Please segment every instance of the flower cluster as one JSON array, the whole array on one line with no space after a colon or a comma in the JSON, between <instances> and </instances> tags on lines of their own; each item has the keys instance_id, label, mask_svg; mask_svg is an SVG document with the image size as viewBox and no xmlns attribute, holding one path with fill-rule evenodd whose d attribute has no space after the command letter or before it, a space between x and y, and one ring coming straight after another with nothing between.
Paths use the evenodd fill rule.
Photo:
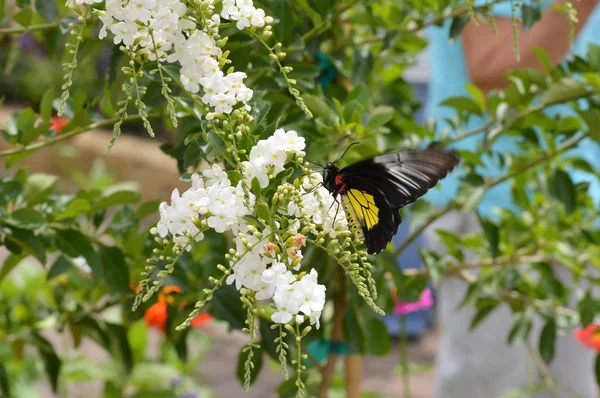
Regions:
<instances>
[{"instance_id":1,"label":"flower cluster","mask_svg":"<svg viewBox=\"0 0 600 398\"><path fill-rule=\"evenodd\" d=\"M163 202L160 206L160 220L153 232L164 238L170 235L172 241L189 250L192 243L203 239L203 231L209 228L221 233L230 229L236 236L235 256L228 257L229 266L225 283L234 284L238 291L252 291L256 300L273 300L277 311L271 316L275 323L287 323L294 319L298 324L307 319L318 326L321 312L325 303L325 286L318 284L316 271L300 272L302 249L306 244L306 237L301 231L301 220L312 230L318 227L328 229L333 233L335 211L332 207L332 198L323 187L310 190L309 185L318 184L321 176L303 177L307 182L303 188L294 190L292 185L279 189L277 195L287 191L290 196L289 203L282 204L280 214L292 217L283 228L277 220L274 229L266 227L260 231L243 217L250 215L255 216L256 197L249 189L255 177L262 188L268 187L269 181L283 171L288 162L304 156L305 142L296 132L278 129L270 138L258 141L249 153L247 161L241 162L242 180L233 187L227 174L216 164L202 173L202 178L197 174L193 175L191 188L180 195L179 190L174 190L170 204ZM339 214L335 225L338 230L345 227L345 218Z\"/></svg>"},{"instance_id":2,"label":"flower cluster","mask_svg":"<svg viewBox=\"0 0 600 398\"><path fill-rule=\"evenodd\" d=\"M180 196L178 189L173 190L170 206L165 201L159 205L160 219L156 227L156 233L163 238L169 234L173 235L173 241L180 244L190 250L189 240L199 241L203 239L202 229L204 224L217 232L222 233L230 229L237 233L239 226L243 221L243 217L252 213L255 199L254 194L244 192L241 181L233 188L225 172L216 164L203 172L204 180L197 174L192 175L192 186Z\"/></svg>"},{"instance_id":3,"label":"flower cluster","mask_svg":"<svg viewBox=\"0 0 600 398\"><path fill-rule=\"evenodd\" d=\"M255 8L252 0L223 0L223 9L220 15L225 18L236 22L236 27L240 30L250 27L255 27L260 28L265 26L265 23L272 23L272 17L265 17L265 13L264 10Z\"/></svg>"},{"instance_id":4,"label":"flower cluster","mask_svg":"<svg viewBox=\"0 0 600 398\"><path fill-rule=\"evenodd\" d=\"M284 170L284 165L287 161L288 153L296 153L300 156L304 156L305 141L303 137L299 137L296 132L292 130L287 132L282 129L274 131L274 135L265 140L260 140L250 151L249 161L244 161L242 165L245 171L245 176L248 182L255 178L258 180L261 188L267 187L269 183L269 179L273 177Z\"/></svg>"},{"instance_id":5,"label":"flower cluster","mask_svg":"<svg viewBox=\"0 0 600 398\"><path fill-rule=\"evenodd\" d=\"M224 73L221 68L227 61L220 46L218 31L222 17L235 21L239 29L250 27L262 27L272 22L272 18L266 17L264 11L253 6L252 0L225 1L221 16L213 13L213 0L205 0L202 15L198 16L180 0L132 0L125 2L118 0L106 0L106 11L100 13L99 18L103 25L98 35L103 40L111 31L115 45L123 45L127 50L140 56L144 56L151 61L177 63L181 66L180 79L185 89L192 93L198 93L202 88L203 94L201 98L203 103L213 108L216 113L230 114L237 104L247 104L254 94L243 82L246 76L243 72ZM75 0L75 5L90 4L99 0Z\"/></svg>"}]
</instances>

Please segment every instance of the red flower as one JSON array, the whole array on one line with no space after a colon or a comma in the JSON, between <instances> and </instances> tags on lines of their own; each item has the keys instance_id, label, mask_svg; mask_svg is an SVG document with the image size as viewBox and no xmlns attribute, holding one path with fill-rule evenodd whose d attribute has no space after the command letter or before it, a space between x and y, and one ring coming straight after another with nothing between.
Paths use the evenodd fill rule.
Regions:
<instances>
[{"instance_id":1,"label":"red flower","mask_svg":"<svg viewBox=\"0 0 600 398\"><path fill-rule=\"evenodd\" d=\"M148 327L155 327L160 329L164 334L168 313L168 306L173 304L175 300L171 294L181 292L180 288L173 285L163 287L159 294L158 301L145 311L144 318ZM211 320L212 318L210 314L204 313L194 318L190 324L191 327L197 327ZM187 303L186 301L182 301L178 307L179 312L184 309Z\"/></svg>"},{"instance_id":2,"label":"red flower","mask_svg":"<svg viewBox=\"0 0 600 398\"><path fill-rule=\"evenodd\" d=\"M51 128L55 131L57 136L60 135L62 128L69 123L70 123L70 119L67 118L62 116L55 116L51 117Z\"/></svg>"},{"instance_id":3,"label":"red flower","mask_svg":"<svg viewBox=\"0 0 600 398\"><path fill-rule=\"evenodd\" d=\"M576 329L574 332L574 337L581 342L584 346L600 351L600 326L596 324L591 324L583 329Z\"/></svg>"}]
</instances>

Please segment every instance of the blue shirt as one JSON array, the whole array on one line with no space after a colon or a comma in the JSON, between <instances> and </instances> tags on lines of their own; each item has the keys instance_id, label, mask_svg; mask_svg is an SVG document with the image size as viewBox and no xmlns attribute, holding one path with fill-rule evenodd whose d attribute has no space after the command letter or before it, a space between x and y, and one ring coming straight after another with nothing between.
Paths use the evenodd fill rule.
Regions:
<instances>
[{"instance_id":1,"label":"blue shirt","mask_svg":"<svg viewBox=\"0 0 600 398\"><path fill-rule=\"evenodd\" d=\"M445 26L430 28L432 74L428 102L426 106L427 117L433 117L438 123L438 129L451 128L443 119L455 117L455 109L438 105L449 97L460 96L470 96L464 85L470 82L461 38L452 43L449 39L450 21L446 21ZM571 53L585 57L588 43L600 44L600 7L598 5L574 41ZM477 209L484 216L493 216L493 209L497 207L514 209L510 187L507 182L491 188L484 196ZM458 186L458 173L453 173L439 183L437 189L431 190L425 197L436 205L441 206L447 203L456 193ZM589 162L596 170L600 170L600 145L588 139L583 139L577 147L568 152L569 155L580 157ZM574 183L590 182L589 192L596 206L600 206L600 183L595 175L576 170L569 172ZM516 143L519 137L509 136L501 136L492 146L492 153L516 152L517 148ZM505 172L493 158L485 154L483 160L484 166L478 170L483 176L494 176ZM475 151L478 143L483 138L483 134L458 141L453 147L459 150ZM511 2L494 5L494 15L501 17L511 18ZM546 111L550 115L560 114L564 115L573 113L569 106L557 105ZM487 121L482 117L472 117L464 131L483 125ZM541 6L546 9L553 1L541 0ZM476 0L475 5L485 5L486 1Z\"/></svg>"}]
</instances>

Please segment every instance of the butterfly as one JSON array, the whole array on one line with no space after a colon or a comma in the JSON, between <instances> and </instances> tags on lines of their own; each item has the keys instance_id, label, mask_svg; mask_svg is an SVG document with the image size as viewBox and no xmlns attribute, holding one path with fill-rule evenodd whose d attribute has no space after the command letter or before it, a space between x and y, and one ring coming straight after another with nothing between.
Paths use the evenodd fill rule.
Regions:
<instances>
[{"instance_id":1,"label":"butterfly","mask_svg":"<svg viewBox=\"0 0 600 398\"><path fill-rule=\"evenodd\" d=\"M432 150L422 150L420 151L403 151L388 153L370 158L340 169L332 161L323 168L323 185L333 196L336 202L339 195L351 232L360 240L364 241L369 255L381 252L392 239L402 221L399 214L399 209L415 201L447 175L459 162L459 156L453 152L444 152Z\"/></svg>"}]
</instances>

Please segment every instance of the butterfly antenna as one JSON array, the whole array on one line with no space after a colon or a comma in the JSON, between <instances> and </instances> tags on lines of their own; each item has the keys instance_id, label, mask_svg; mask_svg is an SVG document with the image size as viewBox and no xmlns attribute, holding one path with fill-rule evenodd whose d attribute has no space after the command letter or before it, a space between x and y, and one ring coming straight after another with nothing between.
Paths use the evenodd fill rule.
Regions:
<instances>
[{"instance_id":1,"label":"butterfly antenna","mask_svg":"<svg viewBox=\"0 0 600 398\"><path fill-rule=\"evenodd\" d=\"M335 163L342 159L351 147L360 143L361 142L353 142L348 146L341 156L337 156L339 157L331 163Z\"/></svg>"},{"instance_id":2,"label":"butterfly antenna","mask_svg":"<svg viewBox=\"0 0 600 398\"><path fill-rule=\"evenodd\" d=\"M304 158L304 160L316 166L318 166L322 168L323 166L320 164L316 162L309 160L311 159Z\"/></svg>"}]
</instances>

